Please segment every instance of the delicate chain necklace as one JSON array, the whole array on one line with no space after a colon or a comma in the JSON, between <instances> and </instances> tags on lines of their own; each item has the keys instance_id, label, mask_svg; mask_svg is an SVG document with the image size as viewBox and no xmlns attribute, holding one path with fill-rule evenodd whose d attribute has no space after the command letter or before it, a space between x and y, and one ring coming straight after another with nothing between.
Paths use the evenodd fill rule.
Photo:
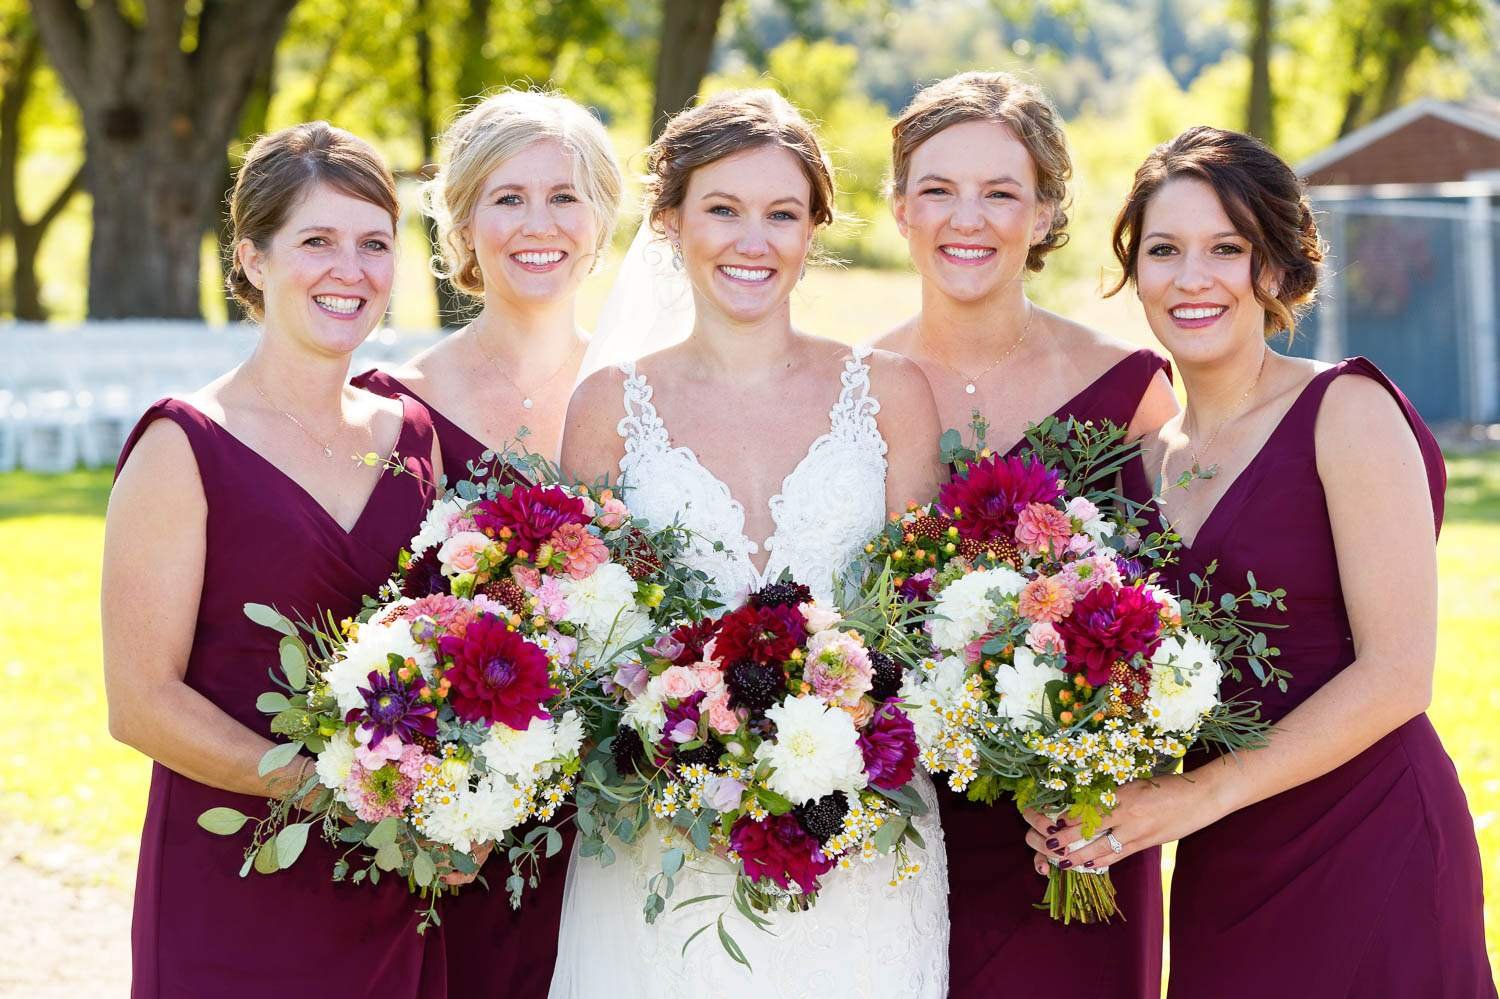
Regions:
<instances>
[{"instance_id":1,"label":"delicate chain necklace","mask_svg":"<svg viewBox=\"0 0 1500 999\"><path fill-rule=\"evenodd\" d=\"M1261 380L1270 350L1264 348L1257 374L1249 387L1236 403L1233 409L1219 423L1201 448L1189 443L1193 461L1193 467L1200 467L1201 455L1207 453L1221 432L1230 420L1239 416Z\"/></svg>"},{"instance_id":2,"label":"delicate chain necklace","mask_svg":"<svg viewBox=\"0 0 1500 999\"><path fill-rule=\"evenodd\" d=\"M325 442L313 434L302 421L291 413L277 405L264 390L252 374L249 379L253 387L256 391L268 405L294 424L304 435L321 449L325 458L330 459L334 457L333 444L337 439L338 432L329 441Z\"/></svg>"},{"instance_id":3,"label":"delicate chain necklace","mask_svg":"<svg viewBox=\"0 0 1500 999\"><path fill-rule=\"evenodd\" d=\"M499 359L492 355L484 343L483 336L475 330L474 339L480 351L517 394L521 396L523 409L530 410L534 407L533 394L549 385L573 360L577 353L577 343L570 349L561 365L530 391L523 390L519 384L512 379Z\"/></svg>"},{"instance_id":4,"label":"delicate chain necklace","mask_svg":"<svg viewBox=\"0 0 1500 999\"><path fill-rule=\"evenodd\" d=\"M1015 352L1025 340L1031 326L1035 306L1028 302L1026 320L1020 335L1016 341L976 376L970 376L942 359L933 349L932 345L919 325L919 338L930 356L940 364L956 374L965 381L965 393L973 395L977 390L976 383Z\"/></svg>"}]
</instances>

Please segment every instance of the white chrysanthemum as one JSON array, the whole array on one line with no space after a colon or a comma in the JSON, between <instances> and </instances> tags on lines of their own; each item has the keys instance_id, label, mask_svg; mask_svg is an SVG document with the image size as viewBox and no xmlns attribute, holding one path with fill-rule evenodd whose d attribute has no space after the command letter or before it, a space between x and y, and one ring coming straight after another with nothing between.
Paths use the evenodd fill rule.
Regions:
<instances>
[{"instance_id":1,"label":"white chrysanthemum","mask_svg":"<svg viewBox=\"0 0 1500 999\"><path fill-rule=\"evenodd\" d=\"M579 580L564 576L556 579L568 607L564 620L583 629L596 641L602 641L618 618L625 623L627 614L636 608L636 584L624 567L617 563L610 562L599 566L587 578ZM611 646L617 646L617 642L611 639Z\"/></svg>"},{"instance_id":2,"label":"white chrysanthemum","mask_svg":"<svg viewBox=\"0 0 1500 999\"><path fill-rule=\"evenodd\" d=\"M555 756L556 739L555 724L551 718L533 718L526 730L517 730L503 724L490 725L486 739L476 749L488 771L528 783L540 776L549 776L556 767L548 766L545 774L540 773L543 763Z\"/></svg>"},{"instance_id":3,"label":"white chrysanthemum","mask_svg":"<svg viewBox=\"0 0 1500 999\"><path fill-rule=\"evenodd\" d=\"M480 779L475 789L461 788L455 793L430 803L424 816L424 832L429 838L467 852L473 844L497 839L525 818L524 811L516 807L519 792L505 780Z\"/></svg>"},{"instance_id":4,"label":"white chrysanthemum","mask_svg":"<svg viewBox=\"0 0 1500 999\"><path fill-rule=\"evenodd\" d=\"M335 798L341 803L347 803L344 787L352 768L355 757L356 742L353 728L344 728L328 739L322 752L316 756L315 770L321 785L335 790Z\"/></svg>"},{"instance_id":5,"label":"white chrysanthemum","mask_svg":"<svg viewBox=\"0 0 1500 999\"><path fill-rule=\"evenodd\" d=\"M1163 639L1152 657L1150 688L1146 703L1148 714L1160 728L1181 732L1189 729L1218 703L1222 668L1215 658L1212 646L1189 632L1179 637L1174 636Z\"/></svg>"},{"instance_id":6,"label":"white chrysanthemum","mask_svg":"<svg viewBox=\"0 0 1500 999\"><path fill-rule=\"evenodd\" d=\"M1020 574L1005 566L972 572L948 584L939 594L932 610L933 618L929 626L932 639L937 646L946 650L959 650L989 629L999 609L992 594L1002 598L1015 596L1024 588L1025 580Z\"/></svg>"},{"instance_id":7,"label":"white chrysanthemum","mask_svg":"<svg viewBox=\"0 0 1500 999\"><path fill-rule=\"evenodd\" d=\"M656 681L660 678L654 678L643 693L629 701L622 713L622 722L637 731L648 745L658 743L661 739L665 723L665 710L660 686Z\"/></svg>"},{"instance_id":8,"label":"white chrysanthemum","mask_svg":"<svg viewBox=\"0 0 1500 999\"><path fill-rule=\"evenodd\" d=\"M829 707L814 695L802 695L788 700L768 710L765 716L776 725L776 741L765 740L756 750L756 759L773 767L766 784L796 804L815 800L838 790L853 794L867 785L863 756L858 745L858 733L849 714L837 708Z\"/></svg>"},{"instance_id":9,"label":"white chrysanthemum","mask_svg":"<svg viewBox=\"0 0 1500 999\"><path fill-rule=\"evenodd\" d=\"M997 716L1009 719L1011 727L1028 732L1040 728L1039 714L1045 714L1047 706L1045 691L1046 684L1052 681L1065 679L1063 672L1039 659L1029 647L1019 646L1014 653L1014 665L997 666L993 676L995 687L1001 696L997 708Z\"/></svg>"},{"instance_id":10,"label":"white chrysanthemum","mask_svg":"<svg viewBox=\"0 0 1500 999\"><path fill-rule=\"evenodd\" d=\"M962 659L953 655L935 662L928 661L906 671L899 694L900 700L906 705L905 712L913 723L920 747L925 750L934 744L944 728L943 712L955 706L962 697L967 669Z\"/></svg>"},{"instance_id":11,"label":"white chrysanthemum","mask_svg":"<svg viewBox=\"0 0 1500 999\"><path fill-rule=\"evenodd\" d=\"M577 754L581 748L585 737L585 731L583 721L576 711L570 709L555 723L553 754L554 758L563 758Z\"/></svg>"},{"instance_id":12,"label":"white chrysanthemum","mask_svg":"<svg viewBox=\"0 0 1500 999\"><path fill-rule=\"evenodd\" d=\"M619 617L604 625L600 631L586 630L580 638L574 662L591 664L595 668L609 665L620 656L621 652L650 635L654 627L649 615L633 607L622 612Z\"/></svg>"},{"instance_id":13,"label":"white chrysanthemum","mask_svg":"<svg viewBox=\"0 0 1500 999\"><path fill-rule=\"evenodd\" d=\"M451 523L464 510L466 503L455 497L450 499L437 501L426 515L417 533L410 542L409 550L413 556L419 555L435 545L439 545L449 537Z\"/></svg>"},{"instance_id":14,"label":"white chrysanthemum","mask_svg":"<svg viewBox=\"0 0 1500 999\"><path fill-rule=\"evenodd\" d=\"M394 653L404 659L412 659L425 674L436 664L433 654L413 639L410 622L399 621L388 624L365 623L359 627L356 640L346 645L341 656L330 665L324 676L341 711L346 712L364 706L364 700L357 690L367 684L369 674L373 671L388 673L389 655Z\"/></svg>"}]
</instances>

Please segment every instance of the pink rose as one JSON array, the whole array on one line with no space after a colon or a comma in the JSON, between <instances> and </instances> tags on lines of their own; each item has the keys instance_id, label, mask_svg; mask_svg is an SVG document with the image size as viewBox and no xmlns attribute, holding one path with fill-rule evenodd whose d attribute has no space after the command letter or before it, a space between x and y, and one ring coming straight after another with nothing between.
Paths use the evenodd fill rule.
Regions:
<instances>
[{"instance_id":1,"label":"pink rose","mask_svg":"<svg viewBox=\"0 0 1500 999\"><path fill-rule=\"evenodd\" d=\"M711 694L725 684L723 671L716 662L705 661L693 664L689 667L694 673L698 689Z\"/></svg>"},{"instance_id":2,"label":"pink rose","mask_svg":"<svg viewBox=\"0 0 1500 999\"><path fill-rule=\"evenodd\" d=\"M631 517L627 505L617 498L610 497L604 501L600 514L597 519L600 526L608 530L613 530L622 526Z\"/></svg>"},{"instance_id":3,"label":"pink rose","mask_svg":"<svg viewBox=\"0 0 1500 999\"><path fill-rule=\"evenodd\" d=\"M386 735L374 744L369 743L373 733L361 725L354 734L358 745L355 751L355 757L362 766L371 771L377 770L387 762L401 759L404 747L403 743L393 735Z\"/></svg>"},{"instance_id":4,"label":"pink rose","mask_svg":"<svg viewBox=\"0 0 1500 999\"><path fill-rule=\"evenodd\" d=\"M1085 524L1098 516L1099 512L1098 507L1085 497L1074 497L1067 502L1067 512L1069 516Z\"/></svg>"},{"instance_id":5,"label":"pink rose","mask_svg":"<svg viewBox=\"0 0 1500 999\"><path fill-rule=\"evenodd\" d=\"M814 634L834 628L841 621L841 616L837 611L819 606L815 601L801 603L797 608L806 622L806 628L809 634Z\"/></svg>"},{"instance_id":6,"label":"pink rose","mask_svg":"<svg viewBox=\"0 0 1500 999\"><path fill-rule=\"evenodd\" d=\"M695 671L688 667L678 666L670 666L661 676L661 690L664 696L674 699L681 700L699 691L700 688Z\"/></svg>"},{"instance_id":7,"label":"pink rose","mask_svg":"<svg viewBox=\"0 0 1500 999\"><path fill-rule=\"evenodd\" d=\"M876 704L869 696L861 698L855 705L841 705L842 710L849 714L857 729L864 729L872 719L876 710Z\"/></svg>"},{"instance_id":8,"label":"pink rose","mask_svg":"<svg viewBox=\"0 0 1500 999\"><path fill-rule=\"evenodd\" d=\"M713 776L703 783L703 800L707 806L721 813L729 812L739 808L746 785L737 779L719 776Z\"/></svg>"},{"instance_id":9,"label":"pink rose","mask_svg":"<svg viewBox=\"0 0 1500 999\"><path fill-rule=\"evenodd\" d=\"M477 572L480 555L491 545L490 539L482 533L469 531L456 534L443 543L437 553L444 575L452 575Z\"/></svg>"},{"instance_id":10,"label":"pink rose","mask_svg":"<svg viewBox=\"0 0 1500 999\"><path fill-rule=\"evenodd\" d=\"M569 608L561 588L555 579L548 577L530 594L538 600L537 608L541 613L553 620L560 620L567 615Z\"/></svg>"},{"instance_id":11,"label":"pink rose","mask_svg":"<svg viewBox=\"0 0 1500 999\"><path fill-rule=\"evenodd\" d=\"M741 720L739 712L729 706L729 692L727 686L722 686L707 698L704 703L707 707L710 727L720 735L731 735L739 729Z\"/></svg>"},{"instance_id":12,"label":"pink rose","mask_svg":"<svg viewBox=\"0 0 1500 999\"><path fill-rule=\"evenodd\" d=\"M511 570L512 579L531 595L541 584L542 578L540 572L536 569L528 566L514 565Z\"/></svg>"},{"instance_id":13,"label":"pink rose","mask_svg":"<svg viewBox=\"0 0 1500 999\"><path fill-rule=\"evenodd\" d=\"M1037 622L1032 624L1028 630L1025 641L1028 647L1037 653L1063 652L1063 644L1062 639L1055 626L1048 622Z\"/></svg>"}]
</instances>

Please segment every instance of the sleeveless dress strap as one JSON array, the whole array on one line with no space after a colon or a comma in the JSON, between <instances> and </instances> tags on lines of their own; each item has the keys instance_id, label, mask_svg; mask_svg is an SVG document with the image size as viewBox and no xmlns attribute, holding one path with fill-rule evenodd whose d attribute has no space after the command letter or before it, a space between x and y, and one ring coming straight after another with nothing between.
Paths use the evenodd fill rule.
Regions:
<instances>
[{"instance_id":1,"label":"sleeveless dress strap","mask_svg":"<svg viewBox=\"0 0 1500 999\"><path fill-rule=\"evenodd\" d=\"M835 438L852 443L864 443L876 446L883 451L884 443L875 418L881 407L879 401L871 392L870 369L867 359L873 350L866 344L854 348L844 367L841 377L841 390L837 400L830 411L830 432Z\"/></svg>"},{"instance_id":2,"label":"sleeveless dress strap","mask_svg":"<svg viewBox=\"0 0 1500 999\"><path fill-rule=\"evenodd\" d=\"M398 447L402 464L423 486L423 496L429 501L436 497L427 495L434 492L435 471L432 459L436 434L433 416L424 404L411 395L396 395L403 405L403 426Z\"/></svg>"},{"instance_id":3,"label":"sleeveless dress strap","mask_svg":"<svg viewBox=\"0 0 1500 999\"><path fill-rule=\"evenodd\" d=\"M1339 362L1314 377L1287 415L1285 421L1294 432L1294 439L1307 441L1307 447L1315 452L1315 423L1328 387L1337 378L1349 374L1364 376L1378 383L1390 393L1403 413L1419 447L1423 460L1433 507L1435 532L1441 529L1447 476L1441 449L1436 439L1414 406L1401 390L1370 360L1360 355Z\"/></svg>"},{"instance_id":4,"label":"sleeveless dress strap","mask_svg":"<svg viewBox=\"0 0 1500 999\"><path fill-rule=\"evenodd\" d=\"M1165 358L1148 348L1141 348L1122 358L1058 413L1059 417L1074 416L1080 419L1104 419L1121 426L1128 426L1153 380L1159 372L1165 372L1171 381L1172 375L1171 365Z\"/></svg>"},{"instance_id":5,"label":"sleeveless dress strap","mask_svg":"<svg viewBox=\"0 0 1500 999\"><path fill-rule=\"evenodd\" d=\"M667 449L670 438L652 402L653 391L644 374L637 372L634 362L625 362L618 367L623 375L623 398L624 416L617 425L617 432L625 441L627 456L648 448Z\"/></svg>"},{"instance_id":6,"label":"sleeveless dress strap","mask_svg":"<svg viewBox=\"0 0 1500 999\"><path fill-rule=\"evenodd\" d=\"M217 451L214 443L222 431L215 422L185 401L168 397L153 403L142 415L125 441L115 467L114 478L118 479L134 448L149 426L159 419L170 419L182 429L190 444L206 491L210 480L209 471Z\"/></svg>"}]
</instances>

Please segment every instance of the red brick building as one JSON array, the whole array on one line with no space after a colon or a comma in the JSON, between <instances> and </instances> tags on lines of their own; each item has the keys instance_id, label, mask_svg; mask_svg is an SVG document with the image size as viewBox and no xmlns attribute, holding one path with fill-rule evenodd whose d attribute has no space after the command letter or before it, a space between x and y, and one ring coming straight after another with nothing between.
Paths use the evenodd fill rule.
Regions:
<instances>
[{"instance_id":1,"label":"red brick building","mask_svg":"<svg viewBox=\"0 0 1500 999\"><path fill-rule=\"evenodd\" d=\"M1428 184L1468 180L1481 173L1500 171L1500 102L1482 101L1461 104L1432 100L1422 100L1406 105L1349 134L1299 165L1298 171L1310 186L1398 184Z\"/></svg>"}]
</instances>

